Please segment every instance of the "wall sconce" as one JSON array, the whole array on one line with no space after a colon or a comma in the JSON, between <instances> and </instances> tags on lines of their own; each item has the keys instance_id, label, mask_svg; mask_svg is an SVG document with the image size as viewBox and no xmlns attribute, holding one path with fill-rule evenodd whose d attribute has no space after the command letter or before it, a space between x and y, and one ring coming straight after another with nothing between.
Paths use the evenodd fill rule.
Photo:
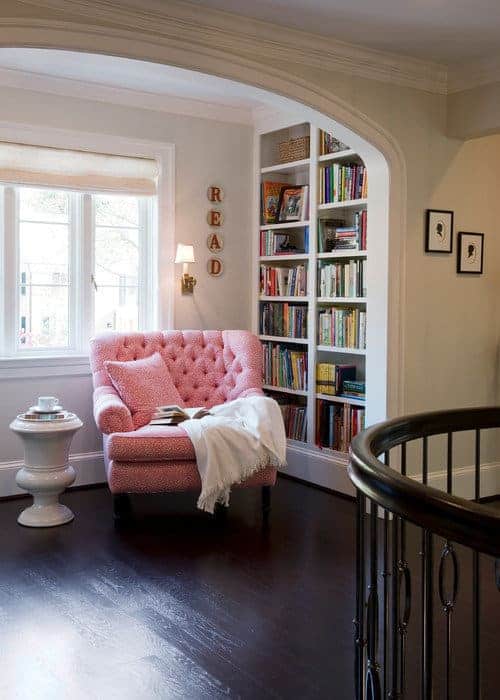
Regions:
<instances>
[{"instance_id":1,"label":"wall sconce","mask_svg":"<svg viewBox=\"0 0 500 700\"><path fill-rule=\"evenodd\" d=\"M188 270L188 263L195 263L194 252L194 246L178 243L176 252L175 263L183 263L183 274L181 280L181 288L182 294L192 294L194 290L194 286L196 285L196 280L194 276L189 275Z\"/></svg>"}]
</instances>

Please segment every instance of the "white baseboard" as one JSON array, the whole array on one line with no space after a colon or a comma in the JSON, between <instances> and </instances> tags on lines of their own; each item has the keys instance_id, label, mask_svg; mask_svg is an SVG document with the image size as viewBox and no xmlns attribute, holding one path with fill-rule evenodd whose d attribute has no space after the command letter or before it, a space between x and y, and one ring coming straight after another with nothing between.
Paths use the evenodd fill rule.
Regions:
<instances>
[{"instance_id":1,"label":"white baseboard","mask_svg":"<svg viewBox=\"0 0 500 700\"><path fill-rule=\"evenodd\" d=\"M481 465L480 478L480 494L481 498L495 496L500 494L500 462L489 462ZM453 494L463 498L470 499L474 498L475 488L475 467L471 465L457 468L453 470ZM429 472L429 485L440 490L446 491L446 470L438 470Z\"/></svg>"},{"instance_id":2,"label":"white baseboard","mask_svg":"<svg viewBox=\"0 0 500 700\"><path fill-rule=\"evenodd\" d=\"M306 445L302 446L295 443L288 446L287 453L288 466L282 470L283 473L332 490L352 496L356 495L355 490L349 478L347 470L348 459L336 458L325 451Z\"/></svg>"},{"instance_id":3,"label":"white baseboard","mask_svg":"<svg viewBox=\"0 0 500 700\"><path fill-rule=\"evenodd\" d=\"M103 455L102 451L95 451L97 452L77 453L70 455L69 463L76 469L76 479L72 487L78 486L104 483L106 479ZM16 472L23 466L23 460L13 460L0 462L0 497L12 496L25 494L25 492L18 487L15 481Z\"/></svg>"},{"instance_id":4,"label":"white baseboard","mask_svg":"<svg viewBox=\"0 0 500 700\"><path fill-rule=\"evenodd\" d=\"M296 477L317 485L331 489L351 496L355 495L355 490L349 478L347 468L349 459L339 459L326 452L307 445L302 446L295 443L287 447L288 468L282 470L284 474ZM453 469L453 494L470 500L474 497L475 467L471 465ZM500 495L500 461L481 464L481 498ZM429 485L442 491L446 491L446 470L440 470L429 471Z\"/></svg>"}]
</instances>

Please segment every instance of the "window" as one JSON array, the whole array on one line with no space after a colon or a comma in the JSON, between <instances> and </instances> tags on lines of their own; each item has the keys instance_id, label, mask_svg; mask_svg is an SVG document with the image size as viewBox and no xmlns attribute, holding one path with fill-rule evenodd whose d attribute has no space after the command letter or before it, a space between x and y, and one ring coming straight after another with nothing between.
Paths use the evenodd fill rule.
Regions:
<instances>
[{"instance_id":1,"label":"window","mask_svg":"<svg viewBox=\"0 0 500 700\"><path fill-rule=\"evenodd\" d=\"M3 287L4 318L2 344L2 356L43 354L86 353L89 338L95 333L106 330L132 331L152 326L155 313L155 301L151 283L153 278L152 229L154 198L149 196L95 193L12 185L4 185L0 190L4 226Z\"/></svg>"}]
</instances>

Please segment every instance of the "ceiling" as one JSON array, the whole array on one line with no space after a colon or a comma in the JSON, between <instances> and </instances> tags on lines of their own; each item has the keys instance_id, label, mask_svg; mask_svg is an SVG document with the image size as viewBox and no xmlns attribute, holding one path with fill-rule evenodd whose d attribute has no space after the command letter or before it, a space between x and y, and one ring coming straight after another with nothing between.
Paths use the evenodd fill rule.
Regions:
<instances>
[{"instance_id":1,"label":"ceiling","mask_svg":"<svg viewBox=\"0 0 500 700\"><path fill-rule=\"evenodd\" d=\"M42 49L0 48L0 69L19 71L36 76L46 76L139 92L157 96L178 98L220 105L250 111L267 103L270 97L266 92L224 79L170 66L111 56ZM36 90L36 80L32 88Z\"/></svg>"},{"instance_id":2,"label":"ceiling","mask_svg":"<svg viewBox=\"0 0 500 700\"><path fill-rule=\"evenodd\" d=\"M500 53L500 0L251 0L190 0L194 4L230 12L305 31L316 33L367 47L401 54L439 63L452 64L469 60L483 59Z\"/></svg>"}]
</instances>

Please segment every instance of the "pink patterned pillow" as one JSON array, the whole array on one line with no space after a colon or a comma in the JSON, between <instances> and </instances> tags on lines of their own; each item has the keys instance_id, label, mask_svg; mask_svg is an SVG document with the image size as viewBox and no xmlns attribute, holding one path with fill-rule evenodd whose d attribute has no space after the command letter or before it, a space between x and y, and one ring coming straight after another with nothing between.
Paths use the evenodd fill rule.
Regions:
<instances>
[{"instance_id":1,"label":"pink patterned pillow","mask_svg":"<svg viewBox=\"0 0 500 700\"><path fill-rule=\"evenodd\" d=\"M123 401L128 407L133 415L133 421L136 428L146 424L150 421L155 408L161 405L170 404L176 404L183 408L184 404L168 369L159 352L142 359L122 362L118 361L105 361L104 365L113 385Z\"/></svg>"}]
</instances>

